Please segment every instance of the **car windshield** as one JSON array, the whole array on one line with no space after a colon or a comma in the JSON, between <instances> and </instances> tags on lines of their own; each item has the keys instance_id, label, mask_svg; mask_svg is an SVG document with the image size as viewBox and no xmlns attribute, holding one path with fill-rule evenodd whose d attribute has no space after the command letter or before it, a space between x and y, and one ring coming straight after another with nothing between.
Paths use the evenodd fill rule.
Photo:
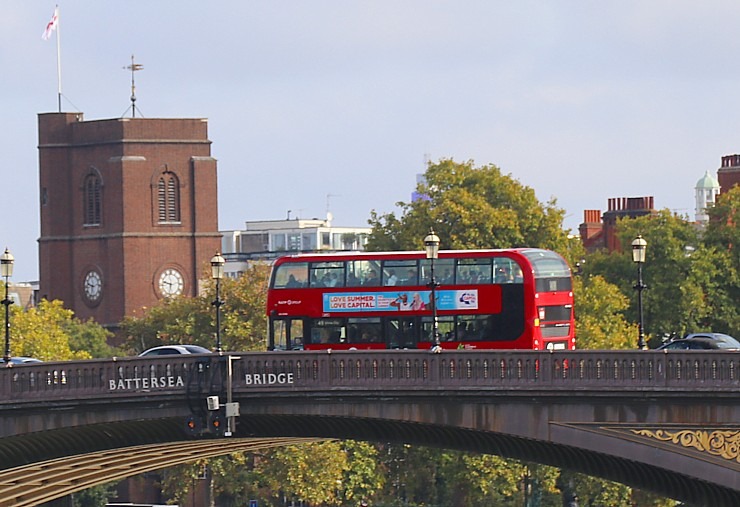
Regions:
<instances>
[{"instance_id":1,"label":"car windshield","mask_svg":"<svg viewBox=\"0 0 740 507\"><path fill-rule=\"evenodd\" d=\"M732 337L725 335L719 335L716 340L718 348L725 349L740 349L740 342Z\"/></svg>"},{"instance_id":2,"label":"car windshield","mask_svg":"<svg viewBox=\"0 0 740 507\"><path fill-rule=\"evenodd\" d=\"M203 347L195 345L183 345L183 347L191 353L196 354L210 353L211 352L207 349Z\"/></svg>"}]
</instances>

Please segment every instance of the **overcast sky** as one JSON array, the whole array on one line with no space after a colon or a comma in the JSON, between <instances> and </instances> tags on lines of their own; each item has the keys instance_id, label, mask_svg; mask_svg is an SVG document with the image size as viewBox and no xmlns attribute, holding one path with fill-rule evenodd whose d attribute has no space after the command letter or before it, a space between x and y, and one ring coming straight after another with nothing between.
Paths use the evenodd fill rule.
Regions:
<instances>
[{"instance_id":1,"label":"overcast sky","mask_svg":"<svg viewBox=\"0 0 740 507\"><path fill-rule=\"evenodd\" d=\"M477 165L494 164L534 190L542 203L552 198L567 212L565 226L576 231L586 209L605 209L608 197L655 196L655 205L694 217L694 187L707 169L715 176L722 156L739 152L740 42L736 28L740 15L740 1L576 1L292 0L60 1L63 112L82 112L87 120L130 116L130 72L124 70L133 55L145 68L136 74L137 109L142 117L207 117L213 155L219 162L219 229L240 229L247 220L268 219L323 217L329 209L337 226L365 226L372 210L382 213L397 211L395 202L408 200L427 159L473 160ZM55 2L0 0L0 97L4 122L0 141L3 218L0 222L0 242L16 256L15 282L37 279L39 222L37 113L57 111L56 35L46 42L40 37L54 10Z\"/></svg>"}]
</instances>

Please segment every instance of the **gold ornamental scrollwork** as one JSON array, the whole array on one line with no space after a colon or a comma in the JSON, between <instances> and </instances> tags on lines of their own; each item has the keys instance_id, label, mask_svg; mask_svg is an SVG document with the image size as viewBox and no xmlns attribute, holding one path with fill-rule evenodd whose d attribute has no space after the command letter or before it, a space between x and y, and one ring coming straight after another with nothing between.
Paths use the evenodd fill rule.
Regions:
<instances>
[{"instance_id":1,"label":"gold ornamental scrollwork","mask_svg":"<svg viewBox=\"0 0 740 507\"><path fill-rule=\"evenodd\" d=\"M740 462L740 430L687 430L673 431L658 429L654 430L646 429L640 430L630 430L637 435L652 438L665 442L669 442L687 448L692 448L732 461Z\"/></svg>"}]
</instances>

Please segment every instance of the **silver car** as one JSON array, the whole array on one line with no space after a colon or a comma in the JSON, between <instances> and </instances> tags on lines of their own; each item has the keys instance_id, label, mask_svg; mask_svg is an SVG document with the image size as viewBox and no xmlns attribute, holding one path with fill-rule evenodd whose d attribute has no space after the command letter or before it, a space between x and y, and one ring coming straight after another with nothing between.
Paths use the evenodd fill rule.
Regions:
<instances>
[{"instance_id":1,"label":"silver car","mask_svg":"<svg viewBox=\"0 0 740 507\"><path fill-rule=\"evenodd\" d=\"M166 345L164 346L159 346L151 348L139 354L140 357L146 356L146 357L167 355L188 354L210 354L211 351L203 347L196 345Z\"/></svg>"}]
</instances>

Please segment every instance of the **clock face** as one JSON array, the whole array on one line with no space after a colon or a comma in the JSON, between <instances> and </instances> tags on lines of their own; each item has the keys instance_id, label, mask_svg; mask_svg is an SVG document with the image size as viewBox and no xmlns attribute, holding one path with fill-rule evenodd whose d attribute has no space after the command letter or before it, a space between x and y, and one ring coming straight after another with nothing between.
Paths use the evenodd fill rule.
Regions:
<instances>
[{"instance_id":1,"label":"clock face","mask_svg":"<svg viewBox=\"0 0 740 507\"><path fill-rule=\"evenodd\" d=\"M98 301L102 294L102 280L101 276L97 271L91 270L85 276L83 288L86 298L93 303Z\"/></svg>"},{"instance_id":2,"label":"clock face","mask_svg":"<svg viewBox=\"0 0 740 507\"><path fill-rule=\"evenodd\" d=\"M166 297L172 297L182 294L184 285L182 276L180 272L173 268L167 268L160 275L158 283L159 290L162 295Z\"/></svg>"}]
</instances>

